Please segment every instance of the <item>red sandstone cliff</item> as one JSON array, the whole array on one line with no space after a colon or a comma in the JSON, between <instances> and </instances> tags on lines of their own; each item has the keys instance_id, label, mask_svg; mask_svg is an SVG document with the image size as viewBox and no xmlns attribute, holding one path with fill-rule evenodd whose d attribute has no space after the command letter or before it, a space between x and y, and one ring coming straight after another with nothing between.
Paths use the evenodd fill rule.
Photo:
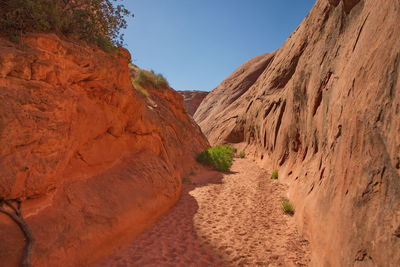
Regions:
<instances>
[{"instance_id":1,"label":"red sandstone cliff","mask_svg":"<svg viewBox=\"0 0 400 267\"><path fill-rule=\"evenodd\" d=\"M245 64L206 97L194 116L211 143L237 143L269 170L278 169L282 181L290 184L290 196L296 207L295 217L303 232L312 243L312 266L397 266L400 261L400 120L400 26L400 1L348 0L317 0L315 6L303 22L280 49L271 54L259 56Z\"/></svg>"},{"instance_id":2,"label":"red sandstone cliff","mask_svg":"<svg viewBox=\"0 0 400 267\"><path fill-rule=\"evenodd\" d=\"M17 199L22 201L22 213L37 242L33 245L32 263L36 266L85 266L107 254L124 242L128 241L171 207L179 197L182 173L189 171L195 164L194 158L199 151L207 147L208 143L193 120L185 113L181 96L170 88L158 89L146 88L151 95L148 99L132 88L126 56L108 55L101 50L78 43L62 40L54 35L42 35L38 34L24 38L21 45L16 45L0 38L0 199ZM0 266L18 266L24 245L23 235L18 226L8 217L0 212Z\"/></svg>"},{"instance_id":3,"label":"red sandstone cliff","mask_svg":"<svg viewBox=\"0 0 400 267\"><path fill-rule=\"evenodd\" d=\"M203 100L208 94L210 92L203 91L199 91L193 90L195 91L177 91L183 96L184 100L184 105L186 110L189 115L193 116L200 104Z\"/></svg>"}]
</instances>

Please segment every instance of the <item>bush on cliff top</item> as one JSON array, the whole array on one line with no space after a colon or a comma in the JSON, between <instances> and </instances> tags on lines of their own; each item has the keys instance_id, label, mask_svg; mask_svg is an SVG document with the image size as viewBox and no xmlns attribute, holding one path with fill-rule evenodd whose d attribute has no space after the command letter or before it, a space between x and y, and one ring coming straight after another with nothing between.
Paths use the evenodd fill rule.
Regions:
<instances>
[{"instance_id":1,"label":"bush on cliff top","mask_svg":"<svg viewBox=\"0 0 400 267\"><path fill-rule=\"evenodd\" d=\"M156 89L169 88L169 84L165 77L161 74L156 74L152 69L151 71L139 69L137 73L133 79L132 77L132 83L136 90L138 91L147 97L148 95L148 91L144 88L154 88Z\"/></svg>"},{"instance_id":2,"label":"bush on cliff top","mask_svg":"<svg viewBox=\"0 0 400 267\"><path fill-rule=\"evenodd\" d=\"M144 96L147 97L151 96L150 95L148 91L135 81L135 79L131 78L132 86L133 84L134 89Z\"/></svg>"},{"instance_id":3,"label":"bush on cliff top","mask_svg":"<svg viewBox=\"0 0 400 267\"><path fill-rule=\"evenodd\" d=\"M113 5L117 0L2 0L0 4L0 33L4 35L13 41L18 41L20 36L24 33L31 32L51 32L68 36L72 36L95 44L107 51L111 50L116 46L121 46L123 42L123 34L120 34L120 30L127 27L125 17L131 14L123 5Z\"/></svg>"},{"instance_id":4,"label":"bush on cliff top","mask_svg":"<svg viewBox=\"0 0 400 267\"><path fill-rule=\"evenodd\" d=\"M156 74L153 70L149 71L145 70L139 70L135 80L138 84L144 87L152 87L158 89L165 88L169 88L169 84L165 77L161 74Z\"/></svg>"},{"instance_id":5,"label":"bush on cliff top","mask_svg":"<svg viewBox=\"0 0 400 267\"><path fill-rule=\"evenodd\" d=\"M234 150L232 147L225 145L221 146L216 146L212 148L206 150L200 153L197 157L197 161L201 163L212 167L219 171L225 172L230 170L230 168L232 165L232 160L234 152Z\"/></svg>"}]
</instances>

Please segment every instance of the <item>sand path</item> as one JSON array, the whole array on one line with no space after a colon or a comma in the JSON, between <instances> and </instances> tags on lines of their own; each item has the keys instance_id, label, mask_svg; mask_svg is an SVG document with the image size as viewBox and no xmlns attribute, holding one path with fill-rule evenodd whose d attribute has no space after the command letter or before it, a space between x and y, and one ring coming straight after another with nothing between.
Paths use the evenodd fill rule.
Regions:
<instances>
[{"instance_id":1,"label":"sand path","mask_svg":"<svg viewBox=\"0 0 400 267\"><path fill-rule=\"evenodd\" d=\"M292 217L286 215L281 211L280 202L286 193L286 187L278 181L269 179L270 175L249 159L235 159L231 173L223 174L212 171L207 171L190 177L185 183L181 198L177 205L154 225L142 234L127 247L121 250L103 262L98 266L220 266L307 266L309 259L309 252L308 243L298 234Z\"/></svg>"}]
</instances>

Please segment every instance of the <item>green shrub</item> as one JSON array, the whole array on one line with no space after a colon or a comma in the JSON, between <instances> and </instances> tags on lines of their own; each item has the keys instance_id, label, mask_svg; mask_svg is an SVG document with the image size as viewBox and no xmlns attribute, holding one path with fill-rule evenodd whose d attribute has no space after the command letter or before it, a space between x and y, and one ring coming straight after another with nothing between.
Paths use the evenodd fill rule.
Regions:
<instances>
[{"instance_id":1,"label":"green shrub","mask_svg":"<svg viewBox=\"0 0 400 267\"><path fill-rule=\"evenodd\" d=\"M123 34L120 34L120 30L126 28L127 25L125 17L131 14L123 5L112 5L113 0L2 0L0 4L0 32L13 41L18 41L20 36L25 33L32 32L50 32L78 38L95 44L107 51L111 51L116 46L122 46L123 40Z\"/></svg>"},{"instance_id":2,"label":"green shrub","mask_svg":"<svg viewBox=\"0 0 400 267\"><path fill-rule=\"evenodd\" d=\"M216 146L212 148L206 150L200 153L197 157L197 161L201 163L212 167L219 171L225 172L229 171L231 166L232 166L232 161L234 150L232 147L225 145L221 146Z\"/></svg>"},{"instance_id":3,"label":"green shrub","mask_svg":"<svg viewBox=\"0 0 400 267\"><path fill-rule=\"evenodd\" d=\"M158 89L165 88L169 88L169 84L165 77L161 74L156 74L152 69L151 71L139 69L137 74L134 80L134 83L139 85L143 87L152 87Z\"/></svg>"},{"instance_id":4,"label":"green shrub","mask_svg":"<svg viewBox=\"0 0 400 267\"><path fill-rule=\"evenodd\" d=\"M148 95L150 95L146 89L145 89L139 84L134 80L136 79L131 78L131 80L132 84L136 91L137 91L143 95L143 96L148 97L150 96Z\"/></svg>"},{"instance_id":5,"label":"green shrub","mask_svg":"<svg viewBox=\"0 0 400 267\"><path fill-rule=\"evenodd\" d=\"M156 74L153 70L149 71L140 69L137 69L137 72L131 80L132 84L136 90L146 97L150 96L149 95L148 91L144 88L153 88L158 89L165 88L169 88L169 84L168 82L162 74Z\"/></svg>"},{"instance_id":6,"label":"green shrub","mask_svg":"<svg viewBox=\"0 0 400 267\"><path fill-rule=\"evenodd\" d=\"M293 204L287 199L283 199L281 203L282 209L286 214L288 214L293 215L295 211Z\"/></svg>"},{"instance_id":7,"label":"green shrub","mask_svg":"<svg viewBox=\"0 0 400 267\"><path fill-rule=\"evenodd\" d=\"M239 153L239 158L245 158L245 152L243 151Z\"/></svg>"},{"instance_id":8,"label":"green shrub","mask_svg":"<svg viewBox=\"0 0 400 267\"><path fill-rule=\"evenodd\" d=\"M274 170L271 175L271 179L278 179L278 171L276 170Z\"/></svg>"}]
</instances>

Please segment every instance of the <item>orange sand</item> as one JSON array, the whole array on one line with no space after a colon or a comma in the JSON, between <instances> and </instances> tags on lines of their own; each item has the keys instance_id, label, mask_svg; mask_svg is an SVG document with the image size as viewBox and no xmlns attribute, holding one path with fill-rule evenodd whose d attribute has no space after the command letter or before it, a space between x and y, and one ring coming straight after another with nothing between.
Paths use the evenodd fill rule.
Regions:
<instances>
[{"instance_id":1,"label":"orange sand","mask_svg":"<svg viewBox=\"0 0 400 267\"><path fill-rule=\"evenodd\" d=\"M125 248L121 249L98 266L220 266L307 266L309 259L308 242L298 234L292 217L283 214L279 203L285 195L286 186L275 180L271 180L269 174L249 159L236 159L232 168L232 172L224 175L214 171L208 171L189 177L185 184L181 199L172 210Z\"/></svg>"}]
</instances>

